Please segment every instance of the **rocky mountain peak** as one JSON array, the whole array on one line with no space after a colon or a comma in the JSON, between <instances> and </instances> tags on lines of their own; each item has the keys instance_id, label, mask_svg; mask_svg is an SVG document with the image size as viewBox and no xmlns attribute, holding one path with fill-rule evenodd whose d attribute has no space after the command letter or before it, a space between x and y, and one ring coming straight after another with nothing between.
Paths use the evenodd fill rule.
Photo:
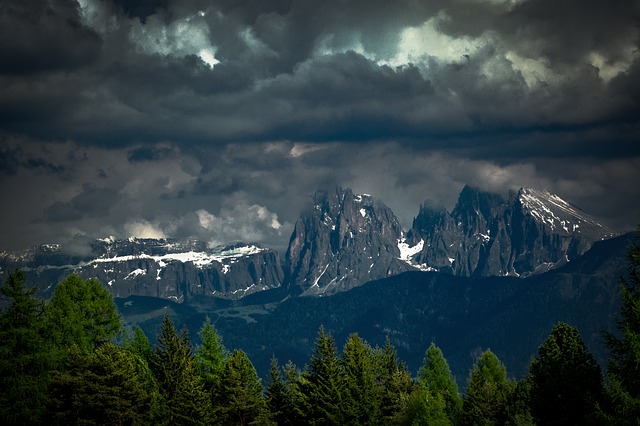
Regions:
<instances>
[{"instance_id":1,"label":"rocky mountain peak","mask_svg":"<svg viewBox=\"0 0 640 426\"><path fill-rule=\"evenodd\" d=\"M451 213L422 209L414 221L413 229L407 233L412 236L411 244L422 247L408 262L421 269L434 270L465 276L486 276L505 275L526 276L543 272L562 265L587 251L595 241L614 235L611 231L599 224L584 212L555 195L548 192L524 187L505 200L502 196L482 191L466 185L460 194L457 204Z\"/></svg>"},{"instance_id":2,"label":"rocky mountain peak","mask_svg":"<svg viewBox=\"0 0 640 426\"><path fill-rule=\"evenodd\" d=\"M307 294L329 294L348 289L374 279L409 269L409 266L398 260L400 253L397 242L402 238L403 232L393 212L383 203L367 194L354 194L350 188L344 189L336 188L334 192L320 191L312 195L313 207L302 214L296 223L285 258L285 268L289 285L295 290Z\"/></svg>"}]
</instances>

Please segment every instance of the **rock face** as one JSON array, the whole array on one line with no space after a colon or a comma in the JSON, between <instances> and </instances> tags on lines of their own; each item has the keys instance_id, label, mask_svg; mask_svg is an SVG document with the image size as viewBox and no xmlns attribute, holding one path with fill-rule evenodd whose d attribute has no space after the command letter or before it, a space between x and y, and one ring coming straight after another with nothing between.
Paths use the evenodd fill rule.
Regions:
<instances>
[{"instance_id":1,"label":"rock face","mask_svg":"<svg viewBox=\"0 0 640 426\"><path fill-rule=\"evenodd\" d=\"M253 293L286 285L293 295L328 295L352 289L365 283L409 270L430 270L460 276L531 276L559 267L582 255L597 241L613 236L611 231L580 210L547 191L523 188L505 198L467 186L461 192L455 208L449 213L444 207L424 203L406 236L393 212L380 201L368 195L356 195L349 189L317 192L313 195L309 208L303 211L293 230L283 267L278 252L253 245L239 244L211 248L199 241L180 242L168 239L101 239L93 242L88 253L81 255L69 255L64 247L48 243L18 254L0 253L0 280L4 280L9 271L20 267L26 271L29 282L38 284L40 294L48 298L57 283L73 272L85 278L98 278L115 297L150 296L182 301L198 296L238 299Z\"/></svg>"},{"instance_id":2,"label":"rock face","mask_svg":"<svg viewBox=\"0 0 640 426\"><path fill-rule=\"evenodd\" d=\"M251 245L238 244L210 249L202 242L195 241L184 243L166 239L146 239L130 238L122 241L110 238L96 241L92 244L92 255L74 256L65 255L64 248L57 245L42 245L19 255L0 255L0 273L4 274L19 267L26 271L29 282L38 283L40 292L46 296L50 294L57 283L69 274L76 273L84 278L95 278L101 281L114 297L126 297L132 295L140 295L165 298L181 302L195 296L212 296L230 299L237 299L256 292L281 286L283 273L279 256L275 251Z\"/></svg>"},{"instance_id":3,"label":"rock face","mask_svg":"<svg viewBox=\"0 0 640 426\"><path fill-rule=\"evenodd\" d=\"M435 270L461 276L526 276L541 273L560 266L586 252L596 241L611 237L614 233L597 222L585 213L549 192L526 188L511 193L508 199L467 186L461 193L454 209L450 214L443 208L425 204L421 206L420 212L413 222L412 228L407 234L406 243L412 255L406 259L420 269Z\"/></svg>"},{"instance_id":4,"label":"rock face","mask_svg":"<svg viewBox=\"0 0 640 426\"><path fill-rule=\"evenodd\" d=\"M393 212L381 202L368 195L356 195L349 189L344 190L338 188L334 191L317 191L312 198L312 206L306 211L302 213L295 226L285 258L286 280L292 290L305 295L326 295L351 289L366 282L402 272L414 268L399 259L401 253L397 243L403 237L403 232Z\"/></svg>"}]
</instances>

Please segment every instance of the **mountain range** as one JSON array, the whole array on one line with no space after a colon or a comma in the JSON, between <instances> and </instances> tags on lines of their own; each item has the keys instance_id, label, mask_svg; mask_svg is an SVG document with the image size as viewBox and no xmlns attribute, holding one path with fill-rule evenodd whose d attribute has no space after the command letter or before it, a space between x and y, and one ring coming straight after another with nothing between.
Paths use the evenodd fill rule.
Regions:
<instances>
[{"instance_id":1,"label":"mountain range","mask_svg":"<svg viewBox=\"0 0 640 426\"><path fill-rule=\"evenodd\" d=\"M577 208L548 192L526 188L511 193L508 198L465 186L453 211L428 203L422 204L411 228L405 232L391 209L369 194L355 194L349 189L336 188L330 191L317 191L295 224L284 259L274 250L249 243L239 243L210 248L202 241L181 242L169 239L117 239L110 237L93 241L88 252L76 255L58 244L43 244L20 253L0 253L0 278L12 269L24 268L31 283L37 283L40 294L47 298L62 277L74 272L85 278L95 277L104 283L115 297L126 297L134 295L158 297L181 302L197 297L239 299L258 292L281 287L293 295L316 296L330 295L349 290L371 281L414 270L431 271L465 277L511 276L522 277L539 274L561 266L583 254L597 241L611 237L614 233Z\"/></svg>"},{"instance_id":2,"label":"mountain range","mask_svg":"<svg viewBox=\"0 0 640 426\"><path fill-rule=\"evenodd\" d=\"M590 351L603 366L607 357L601 332L614 330L620 306L619 279L626 271L625 252L634 234L617 236L586 213L548 192L525 187L505 197L465 186L452 210L424 201L409 230L403 230L392 210L373 196L339 188L315 192L297 221L284 257L274 250L245 242L210 248L205 242L134 238L124 239L106 238L93 241L88 251L78 254L56 244L44 244L19 253L0 253L0 278L17 267L26 271L28 282L37 286L40 297L50 297L56 284L70 273L100 280L114 297L127 326L139 325L150 338L158 333L163 316L169 313L177 324L187 324L194 342L205 317L210 317L229 348L243 348L264 378L272 356L302 366L309 359L320 324L334 335L339 346L354 331L373 345L382 345L388 337L414 375L421 363L426 349L432 341L441 348L462 388L475 358L485 349L491 349L505 363L511 375L522 378L536 350L559 320L577 327Z\"/></svg>"}]
</instances>

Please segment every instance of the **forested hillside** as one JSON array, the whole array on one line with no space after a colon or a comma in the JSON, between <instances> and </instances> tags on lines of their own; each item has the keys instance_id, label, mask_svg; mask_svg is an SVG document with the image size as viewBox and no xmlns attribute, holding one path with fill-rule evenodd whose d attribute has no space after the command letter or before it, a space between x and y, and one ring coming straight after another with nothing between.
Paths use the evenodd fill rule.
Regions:
<instances>
[{"instance_id":1,"label":"forested hillside","mask_svg":"<svg viewBox=\"0 0 640 426\"><path fill-rule=\"evenodd\" d=\"M609 356L604 372L591 354L577 328L563 321L551 326L520 380L514 380L508 364L491 350L482 350L468 366L469 373L463 386L458 385L441 349L433 342L424 346L419 368L409 368L400 351L389 338L382 344L370 344L366 337L351 333L341 348L322 324L315 332L313 347L301 364L286 361L291 357L272 358L268 375L262 381L243 347L226 348L215 326L208 318L199 324L198 339L194 345L186 325L177 326L166 313L157 335L147 337L141 328L125 329L112 297L98 281L71 275L58 285L50 301L37 299L21 271L12 272L0 290L6 304L0 317L0 417L4 424L131 424L203 425L294 424L464 424L636 424L640 417L640 245L632 244L628 253L629 275L620 284L621 305L617 331L603 335ZM462 287L460 296L468 298L469 292Z\"/></svg>"}]
</instances>

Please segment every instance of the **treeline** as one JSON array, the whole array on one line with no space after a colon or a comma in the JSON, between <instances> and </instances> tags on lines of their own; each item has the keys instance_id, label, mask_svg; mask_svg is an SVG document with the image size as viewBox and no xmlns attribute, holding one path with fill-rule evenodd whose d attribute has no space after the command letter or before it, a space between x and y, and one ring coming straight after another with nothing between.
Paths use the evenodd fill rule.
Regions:
<instances>
[{"instance_id":1,"label":"treeline","mask_svg":"<svg viewBox=\"0 0 640 426\"><path fill-rule=\"evenodd\" d=\"M574 327L558 322L531 362L528 375L519 381L509 378L505 367L491 350L483 353L472 366L465 389L459 390L442 352L434 343L427 350L421 367L414 378L389 341L382 347L372 347L356 334L350 335L340 353L331 334L320 327L309 362L303 369L290 362L280 366L274 358L264 384L246 354L239 349L228 352L212 323L207 319L198 332L201 342L194 346L185 327L178 331L169 316L165 316L154 346L139 328L125 332L110 293L96 280L71 275L58 285L49 302L37 299L21 271L12 272L0 291L6 302L0 317L0 420L2 424L117 425L479 425L582 425L595 424L640 425L640 245L633 243L628 253L629 279L621 281L622 306L617 335L604 336L611 353L604 376Z\"/></svg>"}]
</instances>

